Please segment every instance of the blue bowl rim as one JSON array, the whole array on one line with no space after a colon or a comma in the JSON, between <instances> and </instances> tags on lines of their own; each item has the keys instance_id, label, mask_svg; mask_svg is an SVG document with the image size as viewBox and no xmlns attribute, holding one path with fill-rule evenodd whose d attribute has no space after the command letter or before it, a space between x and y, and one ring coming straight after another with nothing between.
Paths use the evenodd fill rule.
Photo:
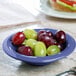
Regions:
<instances>
[{"instance_id":1,"label":"blue bowl rim","mask_svg":"<svg viewBox=\"0 0 76 76\"><path fill-rule=\"evenodd\" d=\"M7 43L9 43L10 37L13 35L8 36L3 42L3 46L2 44L3 49L5 52L5 53L14 58L22 61L34 63L41 63L52 62L58 60L67 56L72 53L76 45L76 43L72 36L70 36L70 35L66 33L66 37L69 43L67 47L60 53L55 55L42 57L30 56L26 56L18 53L8 46L7 47ZM52 29L46 28L48 29L44 28L43 29L44 30L49 30L55 32L58 30ZM35 29L37 31L42 29L40 29ZM11 51L10 52L10 50L11 50ZM67 52L66 53L66 51L67 51Z\"/></svg>"}]
</instances>

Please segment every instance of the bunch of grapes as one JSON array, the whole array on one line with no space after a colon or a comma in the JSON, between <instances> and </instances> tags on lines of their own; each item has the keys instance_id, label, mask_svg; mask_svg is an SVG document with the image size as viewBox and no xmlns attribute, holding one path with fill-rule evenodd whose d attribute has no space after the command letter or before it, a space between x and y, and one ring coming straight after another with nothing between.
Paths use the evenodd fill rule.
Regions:
<instances>
[{"instance_id":1,"label":"bunch of grapes","mask_svg":"<svg viewBox=\"0 0 76 76\"><path fill-rule=\"evenodd\" d=\"M61 30L56 32L54 35L50 30L40 30L37 32L33 29L26 29L21 32L18 32L13 35L12 38L12 43L14 46L18 46L17 51L18 53L29 56L37 56L42 57L46 56L53 55L60 53L64 48L65 50L66 44L66 36L65 32Z\"/></svg>"}]
</instances>

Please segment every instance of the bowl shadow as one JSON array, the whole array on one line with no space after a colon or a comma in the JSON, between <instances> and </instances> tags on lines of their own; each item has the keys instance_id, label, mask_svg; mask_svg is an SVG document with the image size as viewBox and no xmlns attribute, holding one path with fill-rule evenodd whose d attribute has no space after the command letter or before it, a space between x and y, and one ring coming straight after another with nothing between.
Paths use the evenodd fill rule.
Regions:
<instances>
[{"instance_id":1,"label":"bowl shadow","mask_svg":"<svg viewBox=\"0 0 76 76\"><path fill-rule=\"evenodd\" d=\"M32 72L39 72L44 71L48 72L48 70L52 70L49 68L55 66L53 65L59 66L61 64L60 61L57 61L53 62L47 65L41 66L31 65L24 62L21 63L21 66L20 64L17 71L20 72L29 72L27 71Z\"/></svg>"}]
</instances>

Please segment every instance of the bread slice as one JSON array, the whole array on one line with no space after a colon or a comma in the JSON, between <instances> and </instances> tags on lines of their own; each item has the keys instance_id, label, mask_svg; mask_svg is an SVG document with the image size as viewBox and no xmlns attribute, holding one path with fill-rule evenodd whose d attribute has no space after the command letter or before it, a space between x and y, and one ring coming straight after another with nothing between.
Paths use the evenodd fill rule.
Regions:
<instances>
[{"instance_id":1,"label":"bread slice","mask_svg":"<svg viewBox=\"0 0 76 76\"><path fill-rule=\"evenodd\" d=\"M49 0L49 2L52 8L59 11L70 12L76 12L76 10L72 10L69 8L59 4L58 3L51 0Z\"/></svg>"}]
</instances>

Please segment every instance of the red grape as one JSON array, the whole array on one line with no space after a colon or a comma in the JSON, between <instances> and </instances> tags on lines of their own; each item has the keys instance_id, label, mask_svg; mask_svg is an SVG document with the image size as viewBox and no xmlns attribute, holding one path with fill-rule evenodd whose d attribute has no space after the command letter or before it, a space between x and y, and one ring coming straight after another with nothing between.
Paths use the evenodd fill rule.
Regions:
<instances>
[{"instance_id":1,"label":"red grape","mask_svg":"<svg viewBox=\"0 0 76 76\"><path fill-rule=\"evenodd\" d=\"M53 33L48 30L47 31L43 30L40 30L38 33L38 37L42 34L44 34L50 37L53 37Z\"/></svg>"},{"instance_id":2,"label":"red grape","mask_svg":"<svg viewBox=\"0 0 76 76\"><path fill-rule=\"evenodd\" d=\"M53 37L53 33L49 31L46 31L47 36L52 37Z\"/></svg>"},{"instance_id":3,"label":"red grape","mask_svg":"<svg viewBox=\"0 0 76 76\"><path fill-rule=\"evenodd\" d=\"M18 32L12 36L12 43L15 45L21 45L25 39L25 36L23 32Z\"/></svg>"},{"instance_id":4,"label":"red grape","mask_svg":"<svg viewBox=\"0 0 76 76\"><path fill-rule=\"evenodd\" d=\"M41 33L43 34L38 35L38 41L43 41L43 39L47 36L46 33Z\"/></svg>"},{"instance_id":5,"label":"red grape","mask_svg":"<svg viewBox=\"0 0 76 76\"><path fill-rule=\"evenodd\" d=\"M56 40L51 37L48 36L44 33L40 35L38 39L40 41L44 42L47 48L48 47L51 45L52 45L56 44Z\"/></svg>"},{"instance_id":6,"label":"red grape","mask_svg":"<svg viewBox=\"0 0 76 76\"><path fill-rule=\"evenodd\" d=\"M32 56L33 54L32 49L28 46L22 46L18 48L18 52L21 54L29 56Z\"/></svg>"},{"instance_id":7,"label":"red grape","mask_svg":"<svg viewBox=\"0 0 76 76\"><path fill-rule=\"evenodd\" d=\"M46 32L45 30L41 30L38 32L38 36L43 33L47 33Z\"/></svg>"},{"instance_id":8,"label":"red grape","mask_svg":"<svg viewBox=\"0 0 76 76\"><path fill-rule=\"evenodd\" d=\"M59 41L57 42L63 44L61 43L65 43L66 39L66 36L64 31L60 30L61 31L56 32L55 36L57 41Z\"/></svg>"}]
</instances>

